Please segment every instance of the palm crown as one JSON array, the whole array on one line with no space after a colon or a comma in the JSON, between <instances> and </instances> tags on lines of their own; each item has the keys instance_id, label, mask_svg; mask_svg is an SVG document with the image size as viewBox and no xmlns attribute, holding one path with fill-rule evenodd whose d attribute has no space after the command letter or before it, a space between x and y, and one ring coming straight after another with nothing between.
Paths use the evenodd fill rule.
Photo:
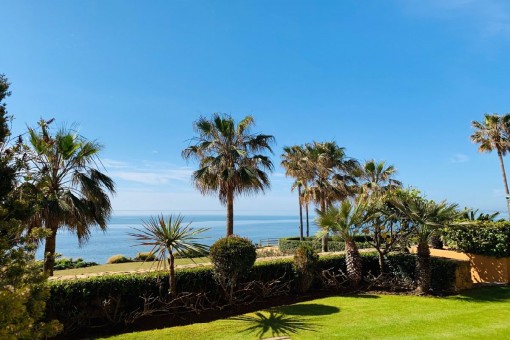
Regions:
<instances>
[{"instance_id":1,"label":"palm crown","mask_svg":"<svg viewBox=\"0 0 510 340\"><path fill-rule=\"evenodd\" d=\"M269 157L261 154L266 151L272 152L271 144L275 141L272 135L258 134L251 134L250 130L254 125L254 120L251 116L247 116L236 125L232 117L215 113L211 119L201 117L194 124L194 129L199 135L191 140L195 143L183 150L182 155L184 159L195 159L199 161L199 169L193 173L192 178L195 187L203 194L218 194L221 203L227 205L227 235L233 234L233 205L234 197L241 194L248 195L263 191L271 185L266 171L273 171L273 165Z\"/></svg>"},{"instance_id":2,"label":"palm crown","mask_svg":"<svg viewBox=\"0 0 510 340\"><path fill-rule=\"evenodd\" d=\"M115 192L115 185L111 178L99 171L96 167L99 162L98 155L102 147L95 142L88 141L70 129L62 128L56 132L55 136L51 136L46 122L40 121L41 132L29 127L30 144L35 154L31 164L35 170L32 174L33 184L38 194L40 207L30 223L32 227L42 226L52 233L46 238L45 249L45 255L49 254L45 260L45 270L49 271L51 276L53 270L56 232L61 227L65 227L76 233L80 243L87 240L90 235L90 227L96 225L105 230L107 226L107 221L112 211L109 194Z\"/></svg>"}]
</instances>

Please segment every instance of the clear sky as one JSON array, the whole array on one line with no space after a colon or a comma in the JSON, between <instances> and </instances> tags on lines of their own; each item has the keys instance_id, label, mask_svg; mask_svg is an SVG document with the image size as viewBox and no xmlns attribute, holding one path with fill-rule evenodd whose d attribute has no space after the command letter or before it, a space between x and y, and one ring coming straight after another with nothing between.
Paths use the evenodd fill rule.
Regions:
<instances>
[{"instance_id":1,"label":"clear sky","mask_svg":"<svg viewBox=\"0 0 510 340\"><path fill-rule=\"evenodd\" d=\"M256 131L275 135L277 142L274 159L276 165L271 192L236 202L236 214L297 214L297 197L290 192L291 180L284 177L279 162L282 147L306 142L333 140L346 149L347 155L362 161L368 159L385 160L398 168L400 180L419 189L431 199L442 199L485 210L505 210L502 180L496 154L479 154L469 139L472 120L481 120L485 112L510 112L510 2L502 0L275 1L271 0L239 1L44 1L0 0L0 71L11 80L13 95L7 100L9 112L15 116L14 131L21 131L41 118L56 118L57 124L77 122L84 137L100 141L105 146L102 157L107 173L115 179L119 191L112 202L117 214L132 213L136 210L214 211L224 212L216 197L202 197L191 187L190 176L196 164L187 164L179 155L193 135L192 122L200 116L218 112L228 113L238 119L250 114L256 118Z\"/></svg>"}]
</instances>

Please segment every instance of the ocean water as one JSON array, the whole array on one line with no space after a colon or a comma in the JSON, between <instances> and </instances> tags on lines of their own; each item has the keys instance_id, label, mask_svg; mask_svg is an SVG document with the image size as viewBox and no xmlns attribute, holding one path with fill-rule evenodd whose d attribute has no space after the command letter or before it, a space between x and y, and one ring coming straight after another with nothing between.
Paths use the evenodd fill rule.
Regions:
<instances>
[{"instance_id":1,"label":"ocean water","mask_svg":"<svg viewBox=\"0 0 510 340\"><path fill-rule=\"evenodd\" d=\"M88 242L80 246L75 235L66 230L60 230L57 235L57 252L68 258L82 258L87 261L93 261L99 263L105 263L110 256L117 254L122 254L129 257L134 257L138 252L151 250L146 247L136 246L136 240L128 233L137 232L132 228L142 228L142 221L148 220L150 216L115 216L109 221L107 231L94 230ZM299 218L295 216L245 216L239 215L234 217L234 233L240 236L248 238L257 244L261 239L299 236ZM221 215L192 215L184 217L184 223L191 222L191 226L197 228L211 228L203 233L204 239L200 241L205 245L210 245L226 234L226 224L225 217ZM310 218L310 235L316 234L317 228ZM35 255L39 259L43 258L43 245L41 245Z\"/></svg>"}]
</instances>

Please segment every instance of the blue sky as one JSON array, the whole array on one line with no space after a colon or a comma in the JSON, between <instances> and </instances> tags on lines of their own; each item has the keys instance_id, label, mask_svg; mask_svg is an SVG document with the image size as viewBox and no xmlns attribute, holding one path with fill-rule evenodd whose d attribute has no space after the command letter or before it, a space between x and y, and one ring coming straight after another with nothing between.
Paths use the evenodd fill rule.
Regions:
<instances>
[{"instance_id":1,"label":"blue sky","mask_svg":"<svg viewBox=\"0 0 510 340\"><path fill-rule=\"evenodd\" d=\"M83 136L100 141L105 146L102 157L106 170L117 181L118 193L112 201L117 214L134 213L138 211L224 212L216 197L201 197L192 187L189 176L197 164L182 161L180 153L193 135L192 122L200 116L218 112L229 113L237 119L251 113L256 119L256 131L276 136L274 161L277 166L272 177L272 189L264 195L238 199L235 212L242 214L296 214L296 197L290 191L291 180L284 177L278 161L282 146L332 140L345 147L348 155L361 161L373 158L395 164L402 181L419 189L430 198L493 211L505 209L502 181L496 154L479 154L469 139L471 120L480 120L485 112L508 113L510 98L510 2L494 0L288 1L1 1L1 13L0 73L5 73L12 83L13 94L8 100L8 111L15 116L14 130L20 132L40 118L56 118L57 124L77 122Z\"/></svg>"}]
</instances>

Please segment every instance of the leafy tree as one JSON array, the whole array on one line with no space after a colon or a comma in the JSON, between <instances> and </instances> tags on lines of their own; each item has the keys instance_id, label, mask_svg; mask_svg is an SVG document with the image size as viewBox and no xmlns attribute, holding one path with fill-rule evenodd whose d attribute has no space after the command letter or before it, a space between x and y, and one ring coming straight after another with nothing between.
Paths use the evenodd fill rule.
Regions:
<instances>
[{"instance_id":1,"label":"leafy tree","mask_svg":"<svg viewBox=\"0 0 510 340\"><path fill-rule=\"evenodd\" d=\"M96 165L100 163L98 156L102 147L98 143L86 140L71 129L61 128L54 135L50 134L48 123L42 120L39 123L40 130L29 128L30 146L35 155L31 162L31 166L34 170L32 174L32 182L37 191L40 206L36 213L31 220L31 227L43 226L49 234L45 239L45 249L44 270L51 276L54 270L57 231L62 227L76 233L80 243L86 241L90 235L91 227L97 225L101 230L105 230L112 210L109 194L115 193L115 187L112 179L97 169Z\"/></svg>"},{"instance_id":2,"label":"leafy tree","mask_svg":"<svg viewBox=\"0 0 510 340\"><path fill-rule=\"evenodd\" d=\"M345 244L347 271L347 275L351 283L352 288L357 288L362 279L362 262L358 248L355 242L355 237L360 227L370 220L371 216L368 211L364 202L352 202L348 199L342 201L339 207L332 206L325 212L317 210L318 216L316 220L318 226L325 232L331 232L336 234L344 240Z\"/></svg>"},{"instance_id":3,"label":"leafy tree","mask_svg":"<svg viewBox=\"0 0 510 340\"><path fill-rule=\"evenodd\" d=\"M168 261L169 279L169 289L171 296L177 295L175 272L175 256L188 257L194 253L203 253L207 252L208 247L195 241L200 239L199 235L209 229L201 228L195 229L189 226L192 224L183 225L183 216L179 215L175 217L170 215L166 221L162 215L156 218L152 217L147 221L142 222L143 229L133 228L139 233L129 233L139 242L138 245L152 247L148 257L155 255L160 262L164 264Z\"/></svg>"},{"instance_id":4,"label":"leafy tree","mask_svg":"<svg viewBox=\"0 0 510 340\"><path fill-rule=\"evenodd\" d=\"M34 204L33 197L26 186L19 180L26 167L23 147L20 139L12 144L10 138L11 134L9 124L13 117L7 115L7 111L4 99L10 95L8 81L4 75L0 75L0 339L36 339L56 335L61 329L61 325L55 321L45 323L40 321L44 314L46 301L49 296L49 289L46 284L46 277L41 271L35 260L35 240L32 234L26 234L25 223L33 212Z\"/></svg>"},{"instance_id":5,"label":"leafy tree","mask_svg":"<svg viewBox=\"0 0 510 340\"><path fill-rule=\"evenodd\" d=\"M450 204L445 201L438 203L432 200L428 200L410 191L403 191L390 202L395 212L394 216L399 218L402 222L411 226L418 242L416 263L417 283L417 291L420 293L428 293L430 289L431 279L430 255L429 242L430 238L438 229L452 225L456 225L455 220L461 216L456 204Z\"/></svg>"},{"instance_id":6,"label":"leafy tree","mask_svg":"<svg viewBox=\"0 0 510 340\"><path fill-rule=\"evenodd\" d=\"M501 115L495 114L485 114L483 122L472 121L472 125L475 129L475 131L471 136L471 140L475 143L479 144L478 151L481 152L489 152L496 151L499 159L507 201L506 203L510 215L510 206L508 201L510 193L509 190L503 157L508 152L510 144L509 136L510 134L510 114Z\"/></svg>"},{"instance_id":7,"label":"leafy tree","mask_svg":"<svg viewBox=\"0 0 510 340\"><path fill-rule=\"evenodd\" d=\"M266 171L273 171L273 165L270 159L262 154L265 150L272 153L271 145L274 141L274 136L262 134L253 134L249 131L254 125L254 118L248 115L236 124L230 115L216 113L210 118L200 117L193 125L198 135L192 139L193 144L182 151L182 155L186 160L195 159L199 161L199 169L194 172L192 179L196 188L203 194L218 194L221 203L227 205L227 221L226 236L233 235L233 227L234 217L233 208L235 196L243 194L248 195L263 191L271 186Z\"/></svg>"}]
</instances>

